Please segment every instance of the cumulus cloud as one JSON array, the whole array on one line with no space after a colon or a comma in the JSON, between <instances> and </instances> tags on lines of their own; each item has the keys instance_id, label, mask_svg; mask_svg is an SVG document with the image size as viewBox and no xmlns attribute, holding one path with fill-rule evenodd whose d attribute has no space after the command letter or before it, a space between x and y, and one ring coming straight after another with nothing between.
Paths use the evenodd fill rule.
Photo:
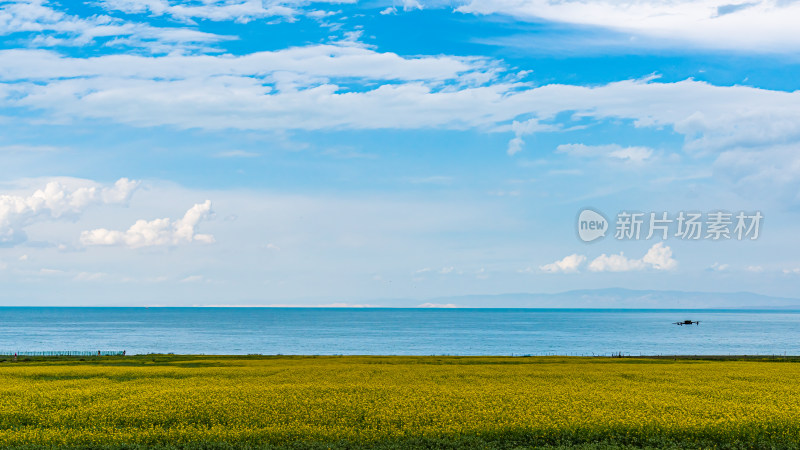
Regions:
<instances>
[{"instance_id":1,"label":"cumulus cloud","mask_svg":"<svg viewBox=\"0 0 800 450\"><path fill-rule=\"evenodd\" d=\"M660 242L652 246L641 259L632 259L625 256L624 253L607 255L603 254L591 261L587 268L594 272L622 272L642 270L649 268L660 270L673 270L677 265L677 261L672 258L672 249Z\"/></svg>"},{"instance_id":2,"label":"cumulus cloud","mask_svg":"<svg viewBox=\"0 0 800 450\"><path fill-rule=\"evenodd\" d=\"M760 52L793 53L800 49L800 37L796 32L796 19L800 14L800 4L791 1L769 0L760 0L744 3L732 3L728 0L678 0L674 1L648 0L629 2L606 0L471 0L457 9L464 13L487 14L507 14L523 20L556 22L560 23L603 28L620 34L627 39L629 45L642 45L655 47L676 46Z\"/></svg>"},{"instance_id":3,"label":"cumulus cloud","mask_svg":"<svg viewBox=\"0 0 800 450\"><path fill-rule=\"evenodd\" d=\"M577 272L581 264L582 264L586 261L586 257L584 255L572 254L558 261L540 266L540 270L547 273L572 273Z\"/></svg>"},{"instance_id":4,"label":"cumulus cloud","mask_svg":"<svg viewBox=\"0 0 800 450\"><path fill-rule=\"evenodd\" d=\"M174 221L167 218L157 219L149 221L145 220L139 220L126 231L118 231L101 228L82 232L80 240L83 245L90 246L107 246L120 245L134 248L156 246L170 246L195 242L208 243L214 243L214 237L208 234L200 234L196 232L199 223L209 217L211 213L211 202L208 200L203 203L196 204L186 212L183 218Z\"/></svg>"},{"instance_id":5,"label":"cumulus cloud","mask_svg":"<svg viewBox=\"0 0 800 450\"><path fill-rule=\"evenodd\" d=\"M636 270L641 270L646 267L643 261L639 259L630 259L624 256L624 252L620 252L620 254L613 254L609 255L603 254L596 258L589 264L588 268L590 271L599 272L607 271L612 272L622 272Z\"/></svg>"},{"instance_id":6,"label":"cumulus cloud","mask_svg":"<svg viewBox=\"0 0 800 450\"><path fill-rule=\"evenodd\" d=\"M65 219L75 219L81 215L85 209L93 205L112 204L125 204L140 183L123 177L112 186L102 186L89 180L63 179L49 182L42 188L37 190L30 195L0 195L0 245L14 245L23 242L27 239L24 228L37 221Z\"/></svg>"},{"instance_id":7,"label":"cumulus cloud","mask_svg":"<svg viewBox=\"0 0 800 450\"><path fill-rule=\"evenodd\" d=\"M641 260L646 264L658 270L673 270L677 265L677 261L672 258L672 251L670 247L664 245L661 241L652 246Z\"/></svg>"}]
</instances>

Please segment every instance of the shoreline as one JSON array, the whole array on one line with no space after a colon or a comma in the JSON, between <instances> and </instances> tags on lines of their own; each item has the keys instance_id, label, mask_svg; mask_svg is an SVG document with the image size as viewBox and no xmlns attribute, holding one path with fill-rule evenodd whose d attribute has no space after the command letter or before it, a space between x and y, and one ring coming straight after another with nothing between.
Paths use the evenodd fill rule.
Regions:
<instances>
[{"instance_id":1,"label":"shoreline","mask_svg":"<svg viewBox=\"0 0 800 450\"><path fill-rule=\"evenodd\" d=\"M142 360L178 361L187 360L212 360L217 359L234 360L238 359L249 360L266 360L285 359L289 360L306 359L323 359L340 360L344 359L365 360L369 359L420 360L513 360L517 361L534 360L610 360L703 361L755 361L800 362L800 355L757 354L753 355L627 355L602 355L584 356L562 355L450 355L357 355L249 354L245 355L229 354L188 354L152 353L150 354L141 354L89 356L70 355L34 356L21 354L17 356L17 362L55 361L97 362L106 361L127 361L134 362ZM1 354L0 363L14 362L14 355Z\"/></svg>"}]
</instances>

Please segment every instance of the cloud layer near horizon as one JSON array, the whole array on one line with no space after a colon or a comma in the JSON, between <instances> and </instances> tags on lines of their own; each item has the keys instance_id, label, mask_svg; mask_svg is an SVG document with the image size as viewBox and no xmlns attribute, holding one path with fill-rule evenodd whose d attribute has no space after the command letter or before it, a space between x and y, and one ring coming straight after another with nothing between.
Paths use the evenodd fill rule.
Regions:
<instances>
[{"instance_id":1,"label":"cloud layer near horizon","mask_svg":"<svg viewBox=\"0 0 800 450\"><path fill-rule=\"evenodd\" d=\"M664 270L671 270L677 268L678 262L672 256L672 250L661 241L652 246L642 258L638 259L628 258L622 253L608 255L604 253L590 261L587 267L590 272L621 272L638 271L647 269ZM547 273L578 273L580 268L587 259L585 255L573 254L552 263L540 266L541 271Z\"/></svg>"}]
</instances>

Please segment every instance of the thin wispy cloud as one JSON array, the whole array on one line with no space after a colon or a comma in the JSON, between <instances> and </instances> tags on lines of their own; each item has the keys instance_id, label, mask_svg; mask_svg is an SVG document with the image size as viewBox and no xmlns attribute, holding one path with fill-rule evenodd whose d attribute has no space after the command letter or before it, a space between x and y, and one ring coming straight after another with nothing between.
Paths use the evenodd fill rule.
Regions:
<instances>
[{"instance_id":1,"label":"thin wispy cloud","mask_svg":"<svg viewBox=\"0 0 800 450\"><path fill-rule=\"evenodd\" d=\"M736 4L732 4L726 0L686 0L667 2L655 0L633 2L560 0L555 1L539 0L473 0L455 9L463 13L484 14L506 14L522 20L551 22L602 28L617 32L625 33L634 38L651 39L650 46L663 46L665 42L673 46L688 45L706 49L721 49L739 52L763 52L786 53L793 52L800 48L800 39L794 31L794 20L800 13L800 7L796 3L765 0ZM633 39L629 38L633 45L638 45Z\"/></svg>"},{"instance_id":2,"label":"thin wispy cloud","mask_svg":"<svg viewBox=\"0 0 800 450\"><path fill-rule=\"evenodd\" d=\"M231 150L219 152L213 155L214 157L219 158L255 158L260 156L259 153L240 150Z\"/></svg>"}]
</instances>

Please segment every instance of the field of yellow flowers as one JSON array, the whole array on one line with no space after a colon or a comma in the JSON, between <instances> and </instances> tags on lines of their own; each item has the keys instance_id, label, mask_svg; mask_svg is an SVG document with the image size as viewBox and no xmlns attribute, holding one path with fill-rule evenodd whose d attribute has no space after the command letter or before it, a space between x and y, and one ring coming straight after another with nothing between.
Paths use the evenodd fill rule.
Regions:
<instances>
[{"instance_id":1,"label":"field of yellow flowers","mask_svg":"<svg viewBox=\"0 0 800 450\"><path fill-rule=\"evenodd\" d=\"M624 447L658 447L797 448L800 437L800 364L794 362L666 360L540 357L526 358L480 357L274 357L131 356L72 360L0 361L0 447L153 448L363 448L504 448L582 445L589 448Z\"/></svg>"}]
</instances>

